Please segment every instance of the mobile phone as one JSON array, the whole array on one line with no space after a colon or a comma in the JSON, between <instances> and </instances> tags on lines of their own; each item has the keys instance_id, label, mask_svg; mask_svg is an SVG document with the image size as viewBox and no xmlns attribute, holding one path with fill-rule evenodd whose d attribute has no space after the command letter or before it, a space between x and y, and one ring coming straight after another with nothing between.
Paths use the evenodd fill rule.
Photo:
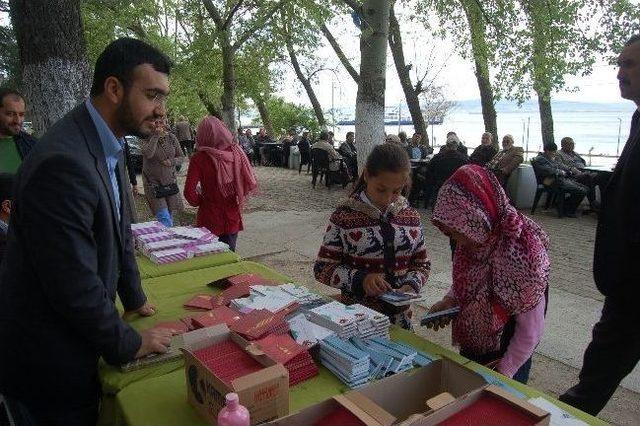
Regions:
<instances>
[{"instance_id":1,"label":"mobile phone","mask_svg":"<svg viewBox=\"0 0 640 426\"><path fill-rule=\"evenodd\" d=\"M424 316L421 320L421 326L425 326L438 320L444 318L454 318L458 314L460 310L460 306L455 306L455 307L441 311L428 314Z\"/></svg>"}]
</instances>

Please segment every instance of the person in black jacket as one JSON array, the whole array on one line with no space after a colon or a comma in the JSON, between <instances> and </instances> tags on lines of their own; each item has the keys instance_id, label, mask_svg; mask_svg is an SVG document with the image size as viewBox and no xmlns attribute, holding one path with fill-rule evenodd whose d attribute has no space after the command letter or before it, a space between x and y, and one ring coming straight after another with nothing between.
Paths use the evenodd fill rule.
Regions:
<instances>
[{"instance_id":1,"label":"person in black jacket","mask_svg":"<svg viewBox=\"0 0 640 426\"><path fill-rule=\"evenodd\" d=\"M457 137L448 137L446 144L441 151L432 158L427 165L426 182L424 190L425 208L429 205L432 196L436 196L443 183L460 167L468 162L467 158L458 150L458 144L459 142Z\"/></svg>"},{"instance_id":2,"label":"person in black jacket","mask_svg":"<svg viewBox=\"0 0 640 426\"><path fill-rule=\"evenodd\" d=\"M634 369L640 359L640 310L637 303L640 298L640 274L637 260L640 252L640 166L640 110L636 110L632 119L630 134L610 180L603 190L601 209L596 234L593 269L596 286L605 297L601 318L593 329L591 342L586 350L578 384L560 396L560 400L596 416L609 400L624 377ZM640 33L629 39L618 59L618 79L622 98L632 100L640 109Z\"/></svg>"},{"instance_id":3,"label":"person in black jacket","mask_svg":"<svg viewBox=\"0 0 640 426\"><path fill-rule=\"evenodd\" d=\"M481 138L481 145L475 148L472 154L470 155L469 160L471 163L481 165L479 166L484 166L498 153L498 149L493 144L493 137L491 133L485 131Z\"/></svg>"},{"instance_id":4,"label":"person in black jacket","mask_svg":"<svg viewBox=\"0 0 640 426\"><path fill-rule=\"evenodd\" d=\"M12 189L14 181L12 174L6 173L0 173L0 264L1 264L5 254L9 220L11 211L12 195Z\"/></svg>"},{"instance_id":5,"label":"person in black jacket","mask_svg":"<svg viewBox=\"0 0 640 426\"><path fill-rule=\"evenodd\" d=\"M35 139L23 130L26 106L23 96L18 92L12 89L5 88L0 90L0 172L15 173L22 162L36 143Z\"/></svg>"},{"instance_id":6,"label":"person in black jacket","mask_svg":"<svg viewBox=\"0 0 640 426\"><path fill-rule=\"evenodd\" d=\"M5 258L0 268L0 380L0 389L17 424L87 425L96 423L100 388L97 376L98 358L103 357L108 364L118 365L155 352L165 352L172 336L169 330L136 331L121 318L115 304L116 293L120 298L127 317L134 315L152 316L156 310L147 300L142 288L133 250L121 139L127 134L145 137L150 135L154 121L166 114L165 103L169 89L168 74L172 63L157 50L140 40L123 38L109 44L97 60L90 99L77 106L49 129L29 155L17 174Z\"/></svg>"}]
</instances>

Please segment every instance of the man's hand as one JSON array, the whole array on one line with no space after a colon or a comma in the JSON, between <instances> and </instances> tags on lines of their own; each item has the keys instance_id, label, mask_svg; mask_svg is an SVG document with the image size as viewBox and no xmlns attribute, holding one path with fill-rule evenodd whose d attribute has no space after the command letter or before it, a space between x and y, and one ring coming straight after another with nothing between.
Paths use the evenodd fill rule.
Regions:
<instances>
[{"instance_id":1,"label":"man's hand","mask_svg":"<svg viewBox=\"0 0 640 426\"><path fill-rule=\"evenodd\" d=\"M132 317L136 315L147 317L155 315L156 311L156 306L148 302L147 302L139 308L135 310L131 311L126 311L123 315L123 319L127 321Z\"/></svg>"},{"instance_id":2,"label":"man's hand","mask_svg":"<svg viewBox=\"0 0 640 426\"><path fill-rule=\"evenodd\" d=\"M153 353L166 353L171 341L172 331L167 329L157 328L144 331L140 333L142 340L141 345L135 356L137 359Z\"/></svg>"},{"instance_id":3,"label":"man's hand","mask_svg":"<svg viewBox=\"0 0 640 426\"><path fill-rule=\"evenodd\" d=\"M366 295L370 297L376 297L392 289L390 285L384 278L384 274L376 273L369 273L365 278L363 282L363 288Z\"/></svg>"},{"instance_id":4,"label":"man's hand","mask_svg":"<svg viewBox=\"0 0 640 426\"><path fill-rule=\"evenodd\" d=\"M452 308L456 305L456 300L450 297L445 296L442 300L436 303L429 309L428 313L434 313L446 310ZM446 317L428 323L426 328L432 328L436 331L447 326L451 320L450 318Z\"/></svg>"}]
</instances>

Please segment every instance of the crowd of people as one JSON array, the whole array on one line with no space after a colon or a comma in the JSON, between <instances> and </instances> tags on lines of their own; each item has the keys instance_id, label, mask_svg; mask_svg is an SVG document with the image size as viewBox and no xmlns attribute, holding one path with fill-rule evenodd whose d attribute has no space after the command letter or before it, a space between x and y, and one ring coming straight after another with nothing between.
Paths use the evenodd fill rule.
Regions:
<instances>
[{"instance_id":1,"label":"crowd of people","mask_svg":"<svg viewBox=\"0 0 640 426\"><path fill-rule=\"evenodd\" d=\"M165 123L171 61L155 48L139 40L123 38L110 43L97 59L90 96L55 124L37 141L22 131L25 109L24 98L14 90L0 92L0 340L12 344L0 346L0 390L5 406L17 424L87 425L96 423L99 407L98 358L115 365L168 350L172 331L158 328L137 332L125 320L132 315L153 316L157 310L145 297L135 259L131 234L132 199L125 175L124 135L139 136L143 158L142 179L146 196L155 217L170 227L174 214L184 208L175 172L190 156L183 196L190 205L198 207L196 225L206 227L235 249L237 234L243 229L242 206L258 185L251 162L273 161L267 147L272 141L262 128L254 138L249 130L232 133L218 117L206 116L193 132L186 119L180 118L173 133ZM411 329L411 308L386 305L378 296L391 290L419 293L427 287L431 265L420 215L408 200L418 195L434 200L431 222L452 241L453 284L445 297L431 308L432 313L458 306L459 314L430 324L436 330L452 322L452 337L461 354L526 384L534 351L541 338L549 299L549 238L538 225L513 207L504 190L509 175L523 160L522 149L513 146L513 137L505 135L499 152L490 133L485 133L471 156L454 131L447 135L446 143L424 166L411 164L433 154L420 135L390 135L369 154L362 170L358 170L354 133L350 133L336 151L332 132L323 131L314 143L310 134L290 132L281 145L297 146L302 156L321 151L344 177L355 181L349 198L341 202L331 216L312 272L318 281L341 290L345 303L360 302L382 312L401 327ZM585 195L596 209L593 187L599 184L603 194L595 245L594 279L605 298L604 308L586 353L579 383L560 397L563 401L596 415L640 358L637 270L633 261L640 248L639 212L640 112L635 111L629 139L608 183L582 170L585 162L574 151L574 141L563 138L561 152L551 143L532 162L548 185L565 185L571 196L564 205L570 215ZM618 79L622 96L640 105L640 36L631 38L620 55ZM122 317L115 306L118 295L125 312Z\"/></svg>"}]
</instances>

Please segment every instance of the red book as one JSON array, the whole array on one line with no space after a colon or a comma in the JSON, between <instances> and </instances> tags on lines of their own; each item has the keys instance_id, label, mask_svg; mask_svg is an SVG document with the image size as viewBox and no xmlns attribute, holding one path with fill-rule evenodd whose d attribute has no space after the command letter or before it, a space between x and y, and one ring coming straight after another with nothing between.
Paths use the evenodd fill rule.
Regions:
<instances>
[{"instance_id":1,"label":"red book","mask_svg":"<svg viewBox=\"0 0 640 426\"><path fill-rule=\"evenodd\" d=\"M228 305L231 300L235 299L249 296L250 292L250 286L247 284L239 284L230 287L211 299L211 303L208 309Z\"/></svg>"},{"instance_id":2,"label":"red book","mask_svg":"<svg viewBox=\"0 0 640 426\"><path fill-rule=\"evenodd\" d=\"M184 322L180 321L173 321L161 322L154 325L153 329L167 329L171 330L173 335L177 335L182 334L190 330Z\"/></svg>"},{"instance_id":3,"label":"red book","mask_svg":"<svg viewBox=\"0 0 640 426\"><path fill-rule=\"evenodd\" d=\"M193 318L192 321L197 328L202 328L222 324L230 325L232 323L240 319L241 315L240 313L226 306L221 306L199 316Z\"/></svg>"},{"instance_id":4,"label":"red book","mask_svg":"<svg viewBox=\"0 0 640 426\"><path fill-rule=\"evenodd\" d=\"M232 286L239 284L256 285L267 285L276 284L276 283L261 276L262 275L251 273L246 274L241 274L233 276L227 278L227 282Z\"/></svg>"},{"instance_id":5,"label":"red book","mask_svg":"<svg viewBox=\"0 0 640 426\"><path fill-rule=\"evenodd\" d=\"M275 335L271 334L257 341L256 340L256 345L273 360L279 363L285 364L306 350L288 335Z\"/></svg>"},{"instance_id":6,"label":"red book","mask_svg":"<svg viewBox=\"0 0 640 426\"><path fill-rule=\"evenodd\" d=\"M256 340L268 334L272 330L280 326L287 325L281 317L265 309L256 309L245 315L239 320L233 323L230 327L232 330L246 337L251 340Z\"/></svg>"},{"instance_id":7,"label":"red book","mask_svg":"<svg viewBox=\"0 0 640 426\"><path fill-rule=\"evenodd\" d=\"M183 306L186 308L196 309L209 310L211 309L211 295L198 295L185 302Z\"/></svg>"},{"instance_id":8,"label":"red book","mask_svg":"<svg viewBox=\"0 0 640 426\"><path fill-rule=\"evenodd\" d=\"M254 359L233 341L227 340L198 350L194 352L194 356L198 359L214 373L214 375L227 384L230 385L232 381L238 378L258 371L265 367Z\"/></svg>"}]
</instances>

